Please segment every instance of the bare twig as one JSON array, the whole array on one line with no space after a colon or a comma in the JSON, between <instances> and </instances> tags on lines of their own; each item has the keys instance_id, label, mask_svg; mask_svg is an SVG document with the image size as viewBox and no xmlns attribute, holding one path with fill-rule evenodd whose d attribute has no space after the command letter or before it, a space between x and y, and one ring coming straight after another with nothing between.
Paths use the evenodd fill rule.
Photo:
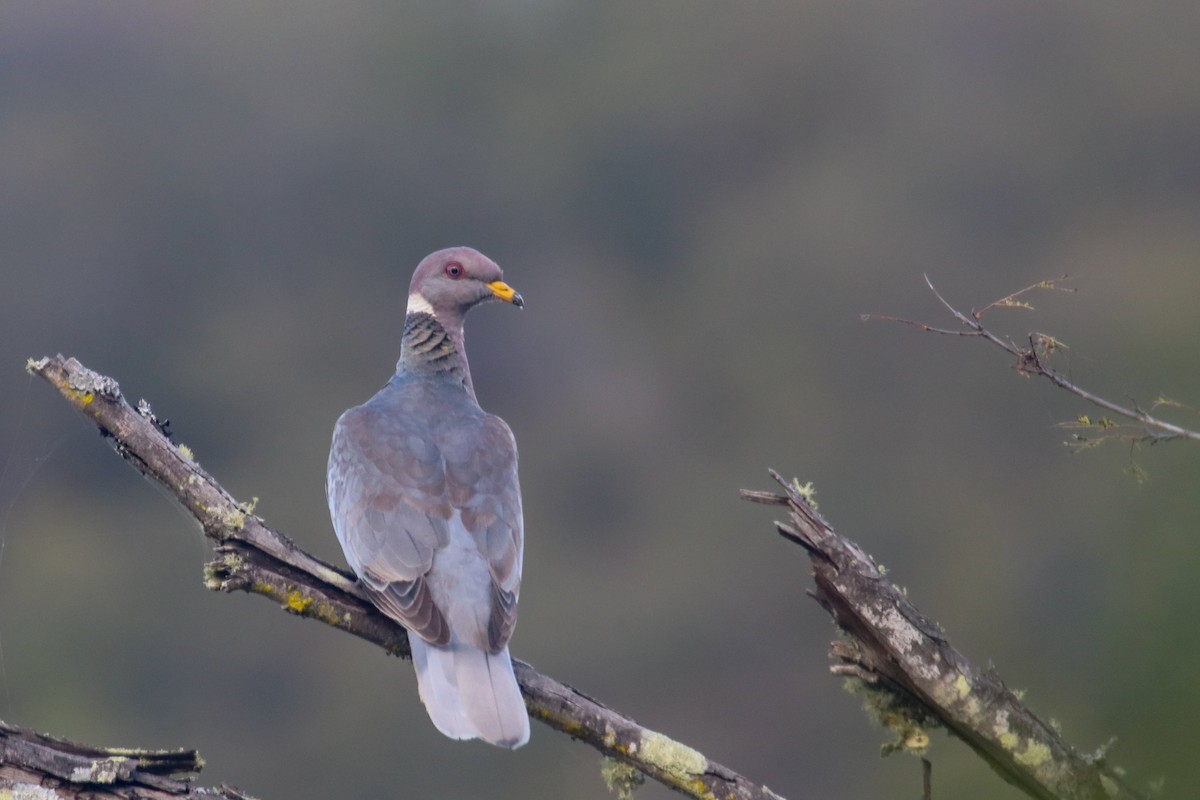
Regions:
<instances>
[{"instance_id":1,"label":"bare twig","mask_svg":"<svg viewBox=\"0 0 1200 800\"><path fill-rule=\"evenodd\" d=\"M320 621L377 644L391 654L409 656L405 629L375 610L350 575L305 553L286 537L267 527L248 505L239 503L186 453L171 442L145 402L134 408L122 396L117 382L61 355L29 362L26 368L50 382L75 408L91 419L123 458L143 474L164 485L200 523L207 537L215 542L215 560L206 567L206 585L221 592L244 591L273 599L291 613ZM690 797L738 800L781 800L774 792L713 761L692 748L645 727L567 685L541 674L523 662L515 662L516 673L531 716Z\"/></svg>"},{"instance_id":2,"label":"bare twig","mask_svg":"<svg viewBox=\"0 0 1200 800\"><path fill-rule=\"evenodd\" d=\"M960 329L942 329L920 322L892 316L868 314L862 315L862 319L896 322L918 328L922 331L944 335L979 337L1016 358L1018 374L1040 376L1093 405L1139 424L1141 433L1133 438L1139 441L1158 442L1184 438L1200 442L1200 431L1195 431L1157 417L1138 407L1123 406L1087 391L1047 364L1044 358L1055 350L1064 347L1061 342L1045 334L1033 333L1028 336L1028 348L1001 337L984 327L981 321L984 314L995 308L1033 308L1022 297L1035 290L1075 291L1059 284L1068 276L1055 280L1038 282L968 314L957 309L940 294L926 274L925 280L931 292L961 325ZM1160 403L1154 405L1180 405L1172 402Z\"/></svg>"},{"instance_id":3,"label":"bare twig","mask_svg":"<svg viewBox=\"0 0 1200 800\"><path fill-rule=\"evenodd\" d=\"M943 630L914 606L857 544L837 534L795 487L771 472L786 494L770 497L766 492L743 492L743 496L755 502L787 505L790 522L776 522L779 533L802 547L810 557L816 588L812 594L849 638L832 643L832 674L858 679L875 716L898 737L884 750L905 749L921 756L928 743L927 727L943 726L968 745L1007 781L1038 800L1131 800L1144 797L1129 787L1106 762L1102 753L1082 755L1012 694L991 670L982 670L951 646Z\"/></svg>"}]
</instances>

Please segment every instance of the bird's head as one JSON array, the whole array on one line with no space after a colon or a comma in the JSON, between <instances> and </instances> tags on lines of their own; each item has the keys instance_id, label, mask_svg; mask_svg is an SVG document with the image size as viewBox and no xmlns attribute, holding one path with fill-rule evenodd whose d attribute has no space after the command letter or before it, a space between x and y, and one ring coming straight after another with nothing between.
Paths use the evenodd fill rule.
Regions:
<instances>
[{"instance_id":1,"label":"bird's head","mask_svg":"<svg viewBox=\"0 0 1200 800\"><path fill-rule=\"evenodd\" d=\"M458 326L469 309L487 300L500 299L521 308L524 304L522 296L502 280L502 271L495 262L476 250L466 247L454 247L435 252L421 261L412 277L408 300L408 313L422 312L432 314L443 326Z\"/></svg>"}]
</instances>

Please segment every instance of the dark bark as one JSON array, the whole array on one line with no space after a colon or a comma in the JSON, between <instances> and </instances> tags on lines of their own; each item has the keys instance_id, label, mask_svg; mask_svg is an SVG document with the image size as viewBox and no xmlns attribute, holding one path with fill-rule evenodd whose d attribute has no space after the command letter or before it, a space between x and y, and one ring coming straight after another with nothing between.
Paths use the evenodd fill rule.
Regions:
<instances>
[{"instance_id":1,"label":"dark bark","mask_svg":"<svg viewBox=\"0 0 1200 800\"><path fill-rule=\"evenodd\" d=\"M193 750L147 750L120 748L100 748L50 737L0 722L0 796L37 798L52 797L87 799L120 798L124 800L252 800L231 787L193 788L192 781L204 763Z\"/></svg>"}]
</instances>

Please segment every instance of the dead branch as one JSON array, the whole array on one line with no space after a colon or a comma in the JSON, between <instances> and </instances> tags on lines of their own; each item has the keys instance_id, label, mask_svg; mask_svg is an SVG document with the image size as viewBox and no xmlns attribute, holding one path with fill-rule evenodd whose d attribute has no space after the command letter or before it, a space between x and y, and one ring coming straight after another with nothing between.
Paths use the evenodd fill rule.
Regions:
<instances>
[{"instance_id":1,"label":"dead branch","mask_svg":"<svg viewBox=\"0 0 1200 800\"><path fill-rule=\"evenodd\" d=\"M783 487L786 495L742 490L746 500L788 507L790 522L775 522L780 535L801 546L810 558L816 587L812 595L848 637L833 643L831 673L857 679L877 717L898 737L893 749L907 749L921 755L928 742L927 728L941 726L963 741L1008 782L1040 800L1145 800L1106 763L1104 748L1093 754L1082 754L1061 738L1058 732L1026 707L992 671L978 668L952 647L941 628L913 605L857 544L836 534L795 485L787 484L773 470L772 475Z\"/></svg>"},{"instance_id":2,"label":"dead branch","mask_svg":"<svg viewBox=\"0 0 1200 800\"><path fill-rule=\"evenodd\" d=\"M1046 359L1063 344L1049 335L1037 332L1029 334L1027 347L1001 337L984 327L981 321L984 314L995 308L1013 308L1032 309L1031 305L1021 298L1035 290L1074 291L1061 286L1062 279L1039 282L968 313L960 311L941 295L926 274L925 280L930 290L962 327L955 329L938 328L924 323L887 315L863 314L862 319L896 322L914 327L926 332L942 335L977 337L1008 353L1016 359L1016 370L1019 375L1041 377L1095 406L1134 422L1140 426L1140 433L1132 438L1137 441L1160 442L1184 438L1200 442L1200 431L1192 430L1159 418L1138 407L1127 407L1098 396L1081 387L1047 364ZM1104 430L1111 430L1114 426L1104 419L1095 424L1081 415L1078 422ZM1178 405L1167 401L1165 405Z\"/></svg>"},{"instance_id":3,"label":"dead branch","mask_svg":"<svg viewBox=\"0 0 1200 800\"><path fill-rule=\"evenodd\" d=\"M203 761L194 750L148 750L121 748L101 748L50 737L0 721L0 797L27 798L57 797L83 800L130 799L150 800L253 800L235 789L225 786L209 789L193 787L191 781L203 766Z\"/></svg>"},{"instance_id":4,"label":"dead branch","mask_svg":"<svg viewBox=\"0 0 1200 800\"><path fill-rule=\"evenodd\" d=\"M205 567L206 585L220 592L242 591L270 598L288 612L325 623L376 644L389 653L409 657L406 630L374 609L350 574L309 555L252 513L252 506L240 503L168 437L147 403L141 401L136 409L125 400L116 381L86 368L77 361L59 356L28 362L27 370L47 380L79 411L92 420L117 452L138 471L165 486L198 521L215 547L215 560ZM586 743L603 753L686 795L697 798L727 798L731 800L781 800L774 792L711 760L699 752L660 733L642 727L628 717L516 660L516 675L531 715L550 727Z\"/></svg>"}]
</instances>

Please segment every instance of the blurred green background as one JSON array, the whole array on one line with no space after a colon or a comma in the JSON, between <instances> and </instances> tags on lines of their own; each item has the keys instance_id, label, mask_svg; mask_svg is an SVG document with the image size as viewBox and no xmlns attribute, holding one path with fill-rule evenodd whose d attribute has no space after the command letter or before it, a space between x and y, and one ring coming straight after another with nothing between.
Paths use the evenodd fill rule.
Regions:
<instances>
[{"instance_id":1,"label":"blurred green background","mask_svg":"<svg viewBox=\"0 0 1200 800\"><path fill-rule=\"evenodd\" d=\"M1120 737L1111 755L1139 785L1161 777L1174 797L1200 784L1195 748L1200 650L1200 450L1189 444L1070 453L1056 424L1094 410L1044 384L1019 378L1004 357L979 344L858 318L871 311L948 323L921 274L963 307L980 306L1034 281L1070 272L1080 293L1034 295L1035 312L993 312L989 323L1014 338L1041 329L1068 343L1055 362L1085 386L1119 401L1200 400L1200 8L1194 3L879 2L366 3L4 0L0 10L0 646L0 718L106 745L197 746L208 761L204 783L231 782L260 797L606 797L596 753L540 726L516 754L442 739L421 711L410 666L323 626L291 618L257 599L213 596L200 583L208 550L190 517L124 465L51 389L22 372L25 357L64 352L118 379L130 400L146 397L209 471L303 548L342 564L322 493L329 434L340 411L370 396L392 373L411 268L432 249L469 243L496 259L529 303L523 313L492 305L471 315L466 336L481 403L510 421L521 447L528 545L515 655L790 797L918 797L920 765L909 757L878 758L884 736L826 671L830 621L807 597L807 561L772 531L773 511L738 501L738 487L770 488L767 467L817 483L822 510L840 532L860 542L977 663L989 663L1083 749ZM937 735L932 750L936 794L985 800L1018 797L959 743Z\"/></svg>"}]
</instances>

